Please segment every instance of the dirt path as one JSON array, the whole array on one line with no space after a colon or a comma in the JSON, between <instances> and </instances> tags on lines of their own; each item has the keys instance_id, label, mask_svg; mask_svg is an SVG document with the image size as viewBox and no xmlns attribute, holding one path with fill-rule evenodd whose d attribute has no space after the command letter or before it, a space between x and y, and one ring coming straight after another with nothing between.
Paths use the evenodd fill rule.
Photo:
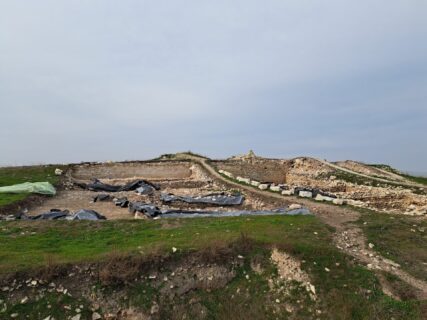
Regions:
<instances>
[{"instance_id":1,"label":"dirt path","mask_svg":"<svg viewBox=\"0 0 427 320\"><path fill-rule=\"evenodd\" d=\"M398 277L416 289L415 293L418 299L427 299L427 283L412 276L400 268L398 264L388 259L381 256L366 244L366 239L362 231L355 223L360 217L360 213L349 208L332 205L292 196L285 196L267 191L263 191L247 185L243 185L225 178L216 171L205 159L185 154L181 154L177 157L193 160L202 166L209 174L227 185L242 189L252 194L260 196L264 198L274 198L280 200L284 200L302 204L308 208L324 222L329 225L335 228L334 241L338 249L355 258L360 263L377 272L382 270L390 273ZM388 293L387 287L383 292Z\"/></svg>"}]
</instances>

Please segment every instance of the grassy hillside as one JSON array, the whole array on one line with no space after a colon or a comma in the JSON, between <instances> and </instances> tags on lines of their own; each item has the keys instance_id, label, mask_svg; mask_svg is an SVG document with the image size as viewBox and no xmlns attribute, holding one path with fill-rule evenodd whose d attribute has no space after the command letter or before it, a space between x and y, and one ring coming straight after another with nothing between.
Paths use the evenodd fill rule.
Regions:
<instances>
[{"instance_id":1,"label":"grassy hillside","mask_svg":"<svg viewBox=\"0 0 427 320\"><path fill-rule=\"evenodd\" d=\"M0 230L0 271L4 274L13 271L36 269L47 264L99 262L106 261L115 253L136 257L143 257L153 252L172 256L178 260L192 252L203 250L213 251L217 248L229 246L241 238L242 232L251 244L246 250L240 246L234 247L232 256L243 255L245 263L237 271L236 277L224 288L216 290L195 290L181 297L165 298L159 288L152 287L146 282L138 282L119 288L126 297L123 305L148 309L154 299L162 306L162 316L174 319L175 307L196 299L205 310L207 319L332 319L421 319L425 304L413 301L400 302L383 295L377 278L372 272L354 263L353 259L339 252L332 243L332 231L313 216L266 216L251 218L247 217L145 221L132 220L128 221L81 222L51 221L32 223L13 222L3 223ZM283 284L288 290L270 289L270 279L277 279L277 271L269 258L271 247L277 247L302 261L302 268L310 277L318 295L316 302L309 298L306 291L290 282ZM40 317L50 314L59 314L64 298L46 295L43 299L24 305L18 304L8 304L8 315L12 312ZM88 304L80 298L67 298L70 305ZM252 266L254 259L261 263L263 272L255 272ZM101 284L102 290L117 290L117 287ZM291 313L282 308L286 305L296 306ZM90 318L90 313L82 313L83 318ZM47 303L52 306L48 311L45 307ZM172 247L178 248L174 255Z\"/></svg>"},{"instance_id":2,"label":"grassy hillside","mask_svg":"<svg viewBox=\"0 0 427 320\"><path fill-rule=\"evenodd\" d=\"M370 164L370 166L382 169L399 175L411 181L421 184L427 185L427 177L415 176L404 173L399 171L400 170L395 169L388 165L382 164Z\"/></svg>"},{"instance_id":3,"label":"grassy hillside","mask_svg":"<svg viewBox=\"0 0 427 320\"><path fill-rule=\"evenodd\" d=\"M317 244L314 240L319 238L329 242L330 231L314 217L289 217L271 216L249 218L245 217L185 219L171 219L142 221L138 220L114 220L98 222L80 221L22 221L3 223L0 229L0 272L15 271L31 267L42 266L46 263L46 257L59 263L96 261L112 251L119 251L123 253L131 253L143 251L146 255L153 251L170 251L173 246L185 251L199 249L220 242L227 243L238 238L242 232L247 234L262 243L270 243L288 241L303 249L308 246L315 248ZM300 234L306 234L303 239ZM317 235L312 234L316 231Z\"/></svg>"},{"instance_id":4,"label":"grassy hillside","mask_svg":"<svg viewBox=\"0 0 427 320\"><path fill-rule=\"evenodd\" d=\"M403 269L417 278L427 281L427 270L426 266L427 260L427 221L400 215L380 214L374 212L366 209L357 209L362 212L362 216L359 221L359 224L367 238L367 240L375 245L374 249L379 252L382 256L390 259L400 264Z\"/></svg>"}]
</instances>

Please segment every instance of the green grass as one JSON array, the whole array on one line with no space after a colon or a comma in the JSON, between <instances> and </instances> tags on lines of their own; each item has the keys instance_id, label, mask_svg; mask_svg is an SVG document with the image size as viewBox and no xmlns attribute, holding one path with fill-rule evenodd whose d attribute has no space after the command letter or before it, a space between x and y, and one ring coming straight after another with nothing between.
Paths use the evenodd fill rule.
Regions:
<instances>
[{"instance_id":1,"label":"green grass","mask_svg":"<svg viewBox=\"0 0 427 320\"><path fill-rule=\"evenodd\" d=\"M168 160L172 160L176 158L176 154L163 154L150 160L151 161L158 161L167 159Z\"/></svg>"},{"instance_id":2,"label":"green grass","mask_svg":"<svg viewBox=\"0 0 427 320\"><path fill-rule=\"evenodd\" d=\"M184 155L188 155L197 157L202 158L207 160L211 159L209 157L202 155L198 153L192 152L190 149L189 151L183 152L181 153Z\"/></svg>"},{"instance_id":3,"label":"green grass","mask_svg":"<svg viewBox=\"0 0 427 320\"><path fill-rule=\"evenodd\" d=\"M383 164L368 164L369 166L381 169L398 175L401 175L401 172L398 170L394 168L389 165Z\"/></svg>"},{"instance_id":4,"label":"green grass","mask_svg":"<svg viewBox=\"0 0 427 320\"><path fill-rule=\"evenodd\" d=\"M24 269L33 266L44 266L47 257L61 263L68 262L77 262L97 260L111 251L130 252L142 251L148 253L153 250L162 249L170 251L173 246L185 250L200 249L219 239L223 241L233 241L243 232L248 233L259 241L267 243L288 239L296 242L300 237L300 232L308 233L308 238L298 240L300 246L306 244L313 240L313 236L310 232L318 231L320 236L326 236L328 232L327 228L316 219L310 216L292 217L271 216L267 217L241 217L202 219L186 219L176 220L168 219L158 221L116 220L93 223L85 221L77 221L6 222L0 225L0 272Z\"/></svg>"},{"instance_id":5,"label":"green grass","mask_svg":"<svg viewBox=\"0 0 427 320\"><path fill-rule=\"evenodd\" d=\"M44 319L49 315L55 319L69 319L76 314L76 310L78 307L81 311L81 319L91 319L92 312L90 311L88 306L89 304L86 300L79 298L56 293L49 293L37 301L35 300L31 300L25 304L16 303L18 304L7 305L7 311L3 313L0 313L0 319L11 319L10 315L15 313L19 315L14 319ZM83 308L79 307L83 306Z\"/></svg>"},{"instance_id":6,"label":"green grass","mask_svg":"<svg viewBox=\"0 0 427 320\"><path fill-rule=\"evenodd\" d=\"M400 215L380 214L364 209L357 209L363 213L358 223L367 237L367 240L375 245L374 250L378 251L383 256L399 263L404 270L416 277L427 281L427 221Z\"/></svg>"},{"instance_id":7,"label":"green grass","mask_svg":"<svg viewBox=\"0 0 427 320\"><path fill-rule=\"evenodd\" d=\"M277 311L276 300L303 305L292 315L299 319L391 319L421 319L423 304L415 301L398 302L383 295L378 280L372 272L354 263L353 259L337 250L332 242L332 230L314 216L260 216L256 217L242 217L145 221L131 220L127 221L79 222L55 221L31 222L5 222L0 225L0 272L4 273L19 270L26 270L45 265L47 261L81 263L106 259L111 252L144 255L154 251L171 253L172 246L178 248L177 259L185 253L209 247L219 242L230 243L237 240L243 232L257 243L250 253L245 254L245 265L237 270L237 276L224 288L211 291L197 290L183 297L178 297L168 300L160 296L157 290L146 285L136 284L128 288L126 303L148 310L153 299L162 303L162 318L171 318L176 311L173 306L188 303L191 298L196 298L207 313L207 319L287 319L290 315L283 309L284 303ZM275 278L277 274L268 257L271 246L277 246L303 261L302 267L310 276L319 297L318 303L311 301L304 290L293 288L291 294L271 293L268 289L268 279ZM257 255L262 257L264 273L260 275L250 269L250 260ZM35 304L28 313L34 316L39 305ZM314 314L318 308L322 310L322 315ZM332 271L325 272L325 266Z\"/></svg>"},{"instance_id":8,"label":"green grass","mask_svg":"<svg viewBox=\"0 0 427 320\"><path fill-rule=\"evenodd\" d=\"M320 299L318 304L309 299L305 291L297 288L293 289L289 296L282 293L269 293L268 279L275 278L275 270L268 258L269 250L262 246L258 246L251 254L245 257L245 266L239 270L236 278L224 288L208 292L200 290L185 297L184 305L194 298L207 309L208 319L288 319L291 315L283 309L283 304L279 307L275 305L276 299L294 305L299 303L302 307L292 313L293 319L389 319L393 317L397 319L421 319L422 309L425 304L412 301L398 302L383 295L378 281L372 272L354 264L352 260L335 249L330 242L331 231L318 222L316 218L310 217L258 217L249 223L254 224L253 229L246 224L245 231L253 230L248 235L257 239L257 229L263 227L258 220L271 223L272 234L258 238L261 242L282 246L305 263L301 267L309 273L318 292ZM250 262L254 255L263 255L264 271L262 275L256 274L250 267ZM163 308L163 318L169 318L175 312L172 307L179 302L175 300L163 302L171 308ZM150 299L156 299L155 290L149 290L145 288L150 294ZM331 273L325 272L324 267L331 268ZM139 305L146 308L146 299ZM279 228L278 222L282 219L284 224ZM322 310L322 315L315 314L318 309ZM281 236L277 237L276 232L281 230ZM314 230L319 232L318 236L314 235ZM223 237L223 233L219 232L218 237ZM246 279L245 275L249 275L250 281ZM303 220L296 224L295 220Z\"/></svg>"},{"instance_id":9,"label":"green grass","mask_svg":"<svg viewBox=\"0 0 427 320\"><path fill-rule=\"evenodd\" d=\"M0 194L0 206L3 206L15 203L19 201L21 201L27 198L28 194L24 193L26 194Z\"/></svg>"},{"instance_id":10,"label":"green grass","mask_svg":"<svg viewBox=\"0 0 427 320\"><path fill-rule=\"evenodd\" d=\"M27 182L42 182L46 181L51 183L55 186L59 181L60 177L54 175L55 168L63 168L63 166L50 166L38 166L16 167L8 167L0 168L0 187L12 185ZM0 196L0 206L8 205L26 198L29 194L5 194L1 193Z\"/></svg>"},{"instance_id":11,"label":"green grass","mask_svg":"<svg viewBox=\"0 0 427 320\"><path fill-rule=\"evenodd\" d=\"M305 305L294 312L293 315L301 319L307 319L312 318L315 312L315 302L311 300L306 290L299 288L293 283L288 284L292 289L289 295L284 292L270 291L268 279L273 279L277 280L278 276L274 267L268 259L269 250L258 250L245 260L245 265L239 269L237 275L227 287L223 289L216 290L211 293L200 291L193 293L192 298L197 297L200 299L202 305L206 308L211 319L288 319L290 315L285 309L285 303L296 305L298 300ZM259 274L253 271L250 266L249 262L254 255L262 255L264 259L263 272ZM278 306L276 299L283 302ZM275 289L279 289L276 283ZM245 278L249 275L249 279Z\"/></svg>"},{"instance_id":12,"label":"green grass","mask_svg":"<svg viewBox=\"0 0 427 320\"><path fill-rule=\"evenodd\" d=\"M128 307L137 306L148 311L151 307L152 303L155 299L155 297L159 295L158 289L153 287L147 283L138 283L135 285L130 287L127 294L126 299L128 301L123 301L123 303L128 305Z\"/></svg>"},{"instance_id":13,"label":"green grass","mask_svg":"<svg viewBox=\"0 0 427 320\"><path fill-rule=\"evenodd\" d=\"M397 295L403 300L408 300L416 298L416 297L413 290L410 285L405 282L398 277L392 274L385 272L382 273L382 274Z\"/></svg>"},{"instance_id":14,"label":"green grass","mask_svg":"<svg viewBox=\"0 0 427 320\"><path fill-rule=\"evenodd\" d=\"M334 254L334 261L340 262L340 267L335 267L333 275L325 272L324 268L327 258L333 252L325 251L325 260L319 261L319 256L315 256L302 266L309 273L317 288L319 300L315 301L311 300L305 289L288 282L286 286L290 287L289 293L277 291L273 293L269 291L268 279L278 279L273 267L267 260L264 272L260 275L251 270L247 259L244 267L240 271L237 277L224 289L217 290L212 293L201 292L202 302L207 308L212 319L335 319L389 319L393 317L397 319L422 319L422 313L421 304L414 302L399 302L384 296L375 277L371 272L353 265L343 256L339 254ZM285 310L284 303L297 307L290 313ZM282 303L278 306L276 302L277 298ZM246 280L245 275L249 275L250 281ZM322 314L317 314L316 310L321 310ZM238 288L241 294L236 294ZM305 254L301 250L300 254ZM312 264L317 261L317 265Z\"/></svg>"},{"instance_id":15,"label":"green grass","mask_svg":"<svg viewBox=\"0 0 427 320\"><path fill-rule=\"evenodd\" d=\"M427 185L427 177L422 177L414 176L406 174L401 174L401 176L405 177L407 179L417 183Z\"/></svg>"}]
</instances>

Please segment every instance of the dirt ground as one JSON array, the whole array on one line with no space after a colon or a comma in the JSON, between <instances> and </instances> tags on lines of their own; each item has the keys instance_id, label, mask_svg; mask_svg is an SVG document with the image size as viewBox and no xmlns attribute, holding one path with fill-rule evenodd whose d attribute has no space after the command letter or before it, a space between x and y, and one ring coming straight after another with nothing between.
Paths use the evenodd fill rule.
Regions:
<instances>
[{"instance_id":1,"label":"dirt ground","mask_svg":"<svg viewBox=\"0 0 427 320\"><path fill-rule=\"evenodd\" d=\"M188 162L160 162L158 163L121 163L88 165L90 164L79 165L67 172L65 184L69 186L63 190L59 191L57 195L44 201L40 204L33 207L29 210L29 215L37 215L52 209L68 210L72 212L82 209L89 209L94 210L103 215L108 219L131 219L135 218L127 209L117 206L110 200L93 202L93 198L100 193L108 194L113 198L127 197L129 201L134 202L139 201L157 205L161 210L176 209L197 209L230 211L231 210L249 210L278 209L275 203L265 202L251 196L246 196L243 204L239 206L225 207L179 203L164 205L160 199L160 193L170 193L182 196L195 196L219 192L231 192L231 189L219 181L215 181L201 169L199 165ZM160 190L151 195L140 195L133 191L125 192L96 192L83 189L72 183L75 182L89 182L94 179L98 179L105 183L116 185L122 185L134 180L143 179L153 182L160 186Z\"/></svg>"}]
</instances>

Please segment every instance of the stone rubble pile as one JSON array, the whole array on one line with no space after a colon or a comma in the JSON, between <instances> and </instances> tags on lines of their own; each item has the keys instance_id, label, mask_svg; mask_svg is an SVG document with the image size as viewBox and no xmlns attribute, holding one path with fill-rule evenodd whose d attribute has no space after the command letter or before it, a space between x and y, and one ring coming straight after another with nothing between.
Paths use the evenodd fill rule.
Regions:
<instances>
[{"instance_id":1,"label":"stone rubble pile","mask_svg":"<svg viewBox=\"0 0 427 320\"><path fill-rule=\"evenodd\" d=\"M285 184L277 184L266 182L262 182L239 176L234 178L233 174L227 171L223 170L219 170L219 173L232 179L236 180L241 183L256 187L261 190L269 190L273 192L281 193L283 195L293 196L297 196L305 198L312 198L318 201L327 201L339 205L347 204L346 199L337 199L336 195L329 194L317 189L306 187L291 187ZM360 205L360 202L351 202L355 205Z\"/></svg>"},{"instance_id":2,"label":"stone rubble pile","mask_svg":"<svg viewBox=\"0 0 427 320\"><path fill-rule=\"evenodd\" d=\"M224 170L218 170L221 174L231 179L236 180L241 183L253 186L261 190L267 190L280 193L286 196L298 196L306 198L310 198L320 202L329 202L338 205L348 205L380 211L415 216L420 216L427 215L427 190L422 188L419 189L384 183L373 183L373 181L360 181L360 177L353 182L344 180L335 174L336 170L314 159L308 158L298 158L293 160L289 168L286 173L286 184L277 184L255 180L242 176L235 177L231 172ZM322 192L315 192L318 190Z\"/></svg>"}]
</instances>

